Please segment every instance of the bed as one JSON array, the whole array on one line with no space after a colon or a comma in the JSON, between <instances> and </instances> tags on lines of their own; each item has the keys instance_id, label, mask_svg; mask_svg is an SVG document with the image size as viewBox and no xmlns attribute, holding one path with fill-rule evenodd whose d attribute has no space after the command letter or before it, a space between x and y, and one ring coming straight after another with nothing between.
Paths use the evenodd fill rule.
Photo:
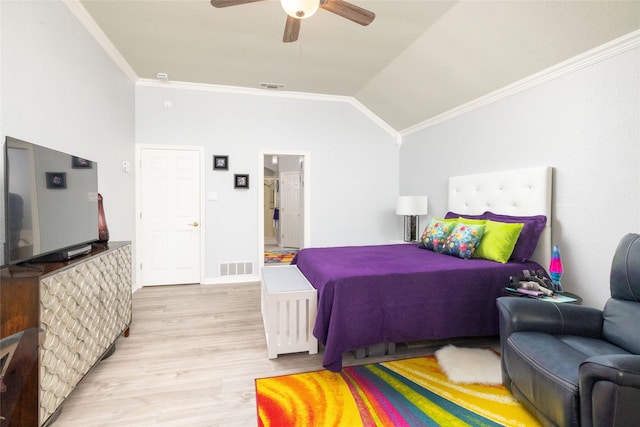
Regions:
<instances>
[{"instance_id":1,"label":"bed","mask_svg":"<svg viewBox=\"0 0 640 427\"><path fill-rule=\"evenodd\" d=\"M318 310L313 334L324 344L323 367L336 373L342 369L342 353L385 342L403 342L477 336L490 336L498 334L498 318L495 299L501 295L511 275L521 274L523 270L537 270L548 265L551 245L551 168L544 167L449 178L448 217L490 214L492 218L509 220L532 216L538 218L538 242L529 248L528 259L511 260L505 263L473 258L465 259L424 249L415 244L400 244L302 249L293 262L318 292ZM539 220L540 216L545 218L543 225Z\"/></svg>"}]
</instances>

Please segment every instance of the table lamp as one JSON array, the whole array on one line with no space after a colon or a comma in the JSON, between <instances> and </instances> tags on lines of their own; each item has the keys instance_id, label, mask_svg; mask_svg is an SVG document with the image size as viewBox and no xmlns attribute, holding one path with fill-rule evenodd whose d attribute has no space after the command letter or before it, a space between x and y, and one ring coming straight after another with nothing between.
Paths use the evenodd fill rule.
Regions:
<instances>
[{"instance_id":1,"label":"table lamp","mask_svg":"<svg viewBox=\"0 0 640 427\"><path fill-rule=\"evenodd\" d=\"M554 245L552 250L552 254L549 269L549 273L556 292L564 292L561 284L561 279L563 272L563 266L559 249L558 245Z\"/></svg>"},{"instance_id":2,"label":"table lamp","mask_svg":"<svg viewBox=\"0 0 640 427\"><path fill-rule=\"evenodd\" d=\"M399 196L397 203L396 210L396 215L404 215L404 242L412 242L417 240L419 225L419 215L426 215L428 212L428 196Z\"/></svg>"}]
</instances>

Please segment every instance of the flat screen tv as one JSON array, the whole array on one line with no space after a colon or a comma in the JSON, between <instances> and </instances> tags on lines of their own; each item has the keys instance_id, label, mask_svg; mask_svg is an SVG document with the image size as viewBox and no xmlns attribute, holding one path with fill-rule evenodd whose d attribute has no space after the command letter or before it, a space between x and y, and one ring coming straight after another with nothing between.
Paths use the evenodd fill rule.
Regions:
<instances>
[{"instance_id":1,"label":"flat screen tv","mask_svg":"<svg viewBox=\"0 0 640 427\"><path fill-rule=\"evenodd\" d=\"M92 243L98 240L98 194L97 163L89 160L13 138L7 137L5 143L5 186L4 190L5 224L5 237L3 266L27 262L58 261L85 253L89 250Z\"/></svg>"}]
</instances>

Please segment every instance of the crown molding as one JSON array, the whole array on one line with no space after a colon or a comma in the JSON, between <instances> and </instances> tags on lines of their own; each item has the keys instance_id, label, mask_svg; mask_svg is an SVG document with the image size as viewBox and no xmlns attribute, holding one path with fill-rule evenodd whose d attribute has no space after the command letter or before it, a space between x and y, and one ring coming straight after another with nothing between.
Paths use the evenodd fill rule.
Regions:
<instances>
[{"instance_id":1,"label":"crown molding","mask_svg":"<svg viewBox=\"0 0 640 427\"><path fill-rule=\"evenodd\" d=\"M62 1L124 73L138 86L159 87L251 95L256 96L272 96L286 98L330 102L341 102L350 104L395 139L395 144L400 147L405 136L433 126L556 79L572 73L640 46L640 30L635 31L520 80L483 96L400 131L397 131L352 96L331 95L286 91L278 91L230 86L181 82L162 82L150 79L140 79L128 63L86 10L79 0L62 0Z\"/></svg>"},{"instance_id":2,"label":"crown molding","mask_svg":"<svg viewBox=\"0 0 640 427\"><path fill-rule=\"evenodd\" d=\"M105 51L122 71L132 82L136 82L139 78L133 69L106 35L98 25L79 0L61 0L72 13Z\"/></svg>"},{"instance_id":3,"label":"crown molding","mask_svg":"<svg viewBox=\"0 0 640 427\"><path fill-rule=\"evenodd\" d=\"M640 29L557 64L474 100L447 111L415 125L399 131L400 138L406 135L414 133L441 123L485 106L567 75L635 48L640 47Z\"/></svg>"},{"instance_id":4,"label":"crown molding","mask_svg":"<svg viewBox=\"0 0 640 427\"><path fill-rule=\"evenodd\" d=\"M288 91L269 89L248 88L244 87L198 83L174 81L164 81L152 79L145 79L141 78L136 81L136 86L145 87L165 88L187 90L206 91L220 93L225 93L256 96L276 97L281 98L328 102L347 103L357 109L369 119L395 139L395 144L399 146L398 141L400 137L397 131L352 96L347 96Z\"/></svg>"}]
</instances>

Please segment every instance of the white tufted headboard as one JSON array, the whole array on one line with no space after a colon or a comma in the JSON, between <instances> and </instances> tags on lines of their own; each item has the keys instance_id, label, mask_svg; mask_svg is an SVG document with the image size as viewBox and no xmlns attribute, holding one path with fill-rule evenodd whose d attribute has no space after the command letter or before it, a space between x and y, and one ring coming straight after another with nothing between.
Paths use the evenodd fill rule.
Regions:
<instances>
[{"instance_id":1,"label":"white tufted headboard","mask_svg":"<svg viewBox=\"0 0 640 427\"><path fill-rule=\"evenodd\" d=\"M542 233L532 260L537 262L546 269L549 265L551 254L551 214L552 192L552 167L540 167L526 169L453 177L449 178L448 205L448 210L462 214L480 214L486 211L502 214L519 216L524 215L546 215L547 219L546 227Z\"/></svg>"}]
</instances>

